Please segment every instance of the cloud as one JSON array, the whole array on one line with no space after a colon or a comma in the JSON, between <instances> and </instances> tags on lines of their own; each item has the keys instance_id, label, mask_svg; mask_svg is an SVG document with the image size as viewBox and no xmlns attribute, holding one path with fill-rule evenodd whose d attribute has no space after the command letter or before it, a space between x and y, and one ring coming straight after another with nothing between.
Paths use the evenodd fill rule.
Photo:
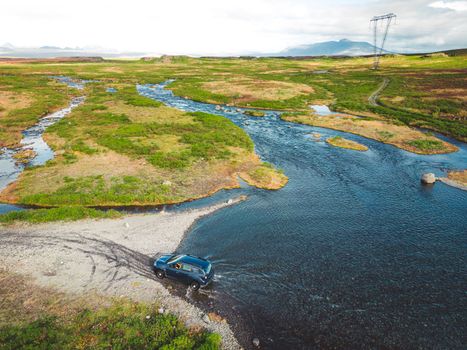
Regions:
<instances>
[{"instance_id":1,"label":"cloud","mask_svg":"<svg viewBox=\"0 0 467 350\"><path fill-rule=\"evenodd\" d=\"M457 11L467 11L467 1L437 1L430 4L428 5L433 8L447 9Z\"/></svg>"},{"instance_id":2,"label":"cloud","mask_svg":"<svg viewBox=\"0 0 467 350\"><path fill-rule=\"evenodd\" d=\"M242 54L254 52L277 52L287 47L303 44L346 38L353 40L372 41L369 21L373 16L393 12L398 15L396 25L391 27L386 48L395 51L426 51L467 46L465 13L451 8L463 8L459 4L467 1L397 0L205 0L196 1L190 0L138 0L126 1L104 0L80 0L79 5L71 8L68 2L61 0L17 0L3 2L0 14L0 43L10 42L17 46L37 46L50 45L63 47L99 46L150 53L219 55L224 54Z\"/></svg>"}]
</instances>

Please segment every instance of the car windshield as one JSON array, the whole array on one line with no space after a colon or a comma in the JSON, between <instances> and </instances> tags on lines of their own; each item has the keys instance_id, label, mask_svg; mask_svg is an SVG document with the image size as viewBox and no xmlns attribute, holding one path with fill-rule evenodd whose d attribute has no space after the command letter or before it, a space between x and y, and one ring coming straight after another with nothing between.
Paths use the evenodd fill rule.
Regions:
<instances>
[{"instance_id":1,"label":"car windshield","mask_svg":"<svg viewBox=\"0 0 467 350\"><path fill-rule=\"evenodd\" d=\"M211 269L211 264L209 264L203 269L206 275L210 273Z\"/></svg>"},{"instance_id":2,"label":"car windshield","mask_svg":"<svg viewBox=\"0 0 467 350\"><path fill-rule=\"evenodd\" d=\"M167 262L167 263L171 263L181 258L184 255L175 255L171 257Z\"/></svg>"}]
</instances>

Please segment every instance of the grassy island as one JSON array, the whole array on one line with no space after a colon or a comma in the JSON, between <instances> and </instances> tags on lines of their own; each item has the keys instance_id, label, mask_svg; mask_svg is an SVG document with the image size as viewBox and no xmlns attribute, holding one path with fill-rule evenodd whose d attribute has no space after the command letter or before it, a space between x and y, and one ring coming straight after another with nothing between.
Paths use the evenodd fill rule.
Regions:
<instances>
[{"instance_id":1,"label":"grassy island","mask_svg":"<svg viewBox=\"0 0 467 350\"><path fill-rule=\"evenodd\" d=\"M367 151L368 147L359 143L355 141L349 140L339 136L335 136L327 139L326 142L332 145L332 146L349 149L359 151Z\"/></svg>"},{"instance_id":2,"label":"grassy island","mask_svg":"<svg viewBox=\"0 0 467 350\"><path fill-rule=\"evenodd\" d=\"M44 138L55 152L56 157L44 166L28 168L19 179L5 190L0 197L4 202L46 206L142 205L175 203L205 196L224 188L238 187L237 176L244 177L251 185L271 189L278 189L286 183L286 176L271 167L266 167L255 154L252 141L243 130L224 117L202 113L187 113L167 107L156 101L139 95L134 84L119 83L117 93L106 92L106 83L96 82L88 85L83 93L87 95L86 101L57 123L47 129Z\"/></svg>"}]
</instances>

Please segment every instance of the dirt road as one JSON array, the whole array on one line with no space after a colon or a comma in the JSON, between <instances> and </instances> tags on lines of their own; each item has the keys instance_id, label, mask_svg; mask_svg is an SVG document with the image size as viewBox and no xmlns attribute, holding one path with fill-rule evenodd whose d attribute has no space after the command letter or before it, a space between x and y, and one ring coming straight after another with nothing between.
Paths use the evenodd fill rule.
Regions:
<instances>
[{"instance_id":1,"label":"dirt road","mask_svg":"<svg viewBox=\"0 0 467 350\"><path fill-rule=\"evenodd\" d=\"M368 101L372 106L378 106L377 99L378 98L380 93L387 87L390 81L389 78L387 78L385 77L379 87L369 96Z\"/></svg>"}]
</instances>

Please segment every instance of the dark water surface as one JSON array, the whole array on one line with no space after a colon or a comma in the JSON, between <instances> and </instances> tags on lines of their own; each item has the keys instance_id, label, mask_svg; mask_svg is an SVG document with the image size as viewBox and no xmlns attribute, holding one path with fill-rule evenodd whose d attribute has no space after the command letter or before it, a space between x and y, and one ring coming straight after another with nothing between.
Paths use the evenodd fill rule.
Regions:
<instances>
[{"instance_id":1,"label":"dark water surface","mask_svg":"<svg viewBox=\"0 0 467 350\"><path fill-rule=\"evenodd\" d=\"M288 123L279 120L273 111L264 118L247 117L230 107L217 111L214 105L199 103L176 97L162 85L137 86L141 94L161 101L170 106L189 111L205 111L226 116L249 133L261 158L283 169L289 178L288 186L278 191L266 191L247 187L230 193L247 193L250 199L240 204L218 212L199 221L177 250L207 257L214 262L217 275L216 282L205 293L216 308L241 315L239 329L249 330L240 337L247 346L254 335L260 339L262 348L272 349L349 348L430 348L459 349L466 345L467 270L466 266L467 238L467 192L440 183L427 187L420 184L421 173L433 172L440 176L448 169L458 169L467 167L467 149L465 144L451 140L461 149L454 154L426 156L412 154L394 147L353 135L330 130ZM314 142L309 132L320 132L324 138L339 134L366 145L371 149L365 153L332 147L324 142ZM213 199L226 198L229 192L223 191Z\"/></svg>"}]
</instances>

